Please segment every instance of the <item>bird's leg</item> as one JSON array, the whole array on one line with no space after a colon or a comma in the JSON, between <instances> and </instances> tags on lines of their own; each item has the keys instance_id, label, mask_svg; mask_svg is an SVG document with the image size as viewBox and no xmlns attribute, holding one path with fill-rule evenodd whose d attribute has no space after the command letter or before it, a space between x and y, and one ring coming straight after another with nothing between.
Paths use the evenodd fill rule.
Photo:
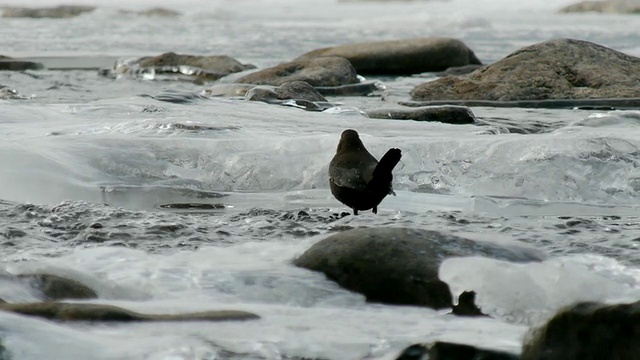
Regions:
<instances>
[{"instance_id":1,"label":"bird's leg","mask_svg":"<svg viewBox=\"0 0 640 360\"><path fill-rule=\"evenodd\" d=\"M377 214L377 206L374 206L372 210L373 213L376 214Z\"/></svg>"},{"instance_id":2,"label":"bird's leg","mask_svg":"<svg viewBox=\"0 0 640 360\"><path fill-rule=\"evenodd\" d=\"M354 213L354 215L358 215L358 210L357 209L353 209Z\"/></svg>"}]
</instances>

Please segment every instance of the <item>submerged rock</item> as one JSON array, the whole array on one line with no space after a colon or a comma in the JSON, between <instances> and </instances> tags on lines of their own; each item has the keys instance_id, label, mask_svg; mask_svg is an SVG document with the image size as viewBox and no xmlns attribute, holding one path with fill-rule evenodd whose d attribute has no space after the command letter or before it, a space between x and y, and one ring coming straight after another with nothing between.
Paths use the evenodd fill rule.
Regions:
<instances>
[{"instance_id":1,"label":"submerged rock","mask_svg":"<svg viewBox=\"0 0 640 360\"><path fill-rule=\"evenodd\" d=\"M125 14L129 14L145 16L170 17L176 17L181 15L181 13L177 11L165 8L159 7L155 7L139 11L123 10L120 11Z\"/></svg>"},{"instance_id":2,"label":"submerged rock","mask_svg":"<svg viewBox=\"0 0 640 360\"><path fill-rule=\"evenodd\" d=\"M259 319L259 316L249 312L229 310L222 310L180 314L144 314L110 305L83 303L41 302L43 303L28 303L0 304L0 310L9 311L25 315L40 317L53 320L68 321L119 321L123 322L138 321L219 321Z\"/></svg>"},{"instance_id":3,"label":"submerged rock","mask_svg":"<svg viewBox=\"0 0 640 360\"><path fill-rule=\"evenodd\" d=\"M516 51L500 61L477 70L467 75L442 78L419 85L410 92L413 100L467 100L471 99L508 101L513 100L567 99L640 97L640 59L587 41L567 39L557 39L532 45Z\"/></svg>"},{"instance_id":4,"label":"submerged rock","mask_svg":"<svg viewBox=\"0 0 640 360\"><path fill-rule=\"evenodd\" d=\"M319 58L298 59L291 62L285 63L249 74L236 80L237 83L246 83L258 85L268 85L279 86L287 82L298 81L303 81L313 86L337 86L358 83L357 73L349 61L340 57L323 57Z\"/></svg>"},{"instance_id":5,"label":"submerged rock","mask_svg":"<svg viewBox=\"0 0 640 360\"><path fill-rule=\"evenodd\" d=\"M478 241L434 231L416 229L383 227L385 228L362 228L349 230L329 236L314 245L294 261L295 265L315 271L323 272L327 277L347 289L363 294L370 301L391 304L427 306L438 309L452 306L452 298L448 285L439 279L438 272L441 263L447 258L457 256L484 256L497 259L519 262L541 261L543 257L540 253L534 250L518 246Z\"/></svg>"},{"instance_id":6,"label":"submerged rock","mask_svg":"<svg viewBox=\"0 0 640 360\"><path fill-rule=\"evenodd\" d=\"M480 349L469 345L438 341L430 345L418 344L412 345L405 349L395 360L420 360L424 359L435 360L518 360L521 358L517 355L500 351L484 349Z\"/></svg>"},{"instance_id":7,"label":"submerged rock","mask_svg":"<svg viewBox=\"0 0 640 360\"><path fill-rule=\"evenodd\" d=\"M55 275L47 274L23 274L21 275L17 275L18 278L29 280L33 287L41 291L48 300L77 299L93 299L98 297L95 291L87 286L75 280L69 279Z\"/></svg>"},{"instance_id":8,"label":"submerged rock","mask_svg":"<svg viewBox=\"0 0 640 360\"><path fill-rule=\"evenodd\" d=\"M634 360L640 358L640 301L629 304L608 305L596 303L580 303L566 308L560 311L543 326L530 332L524 342L522 360L562 360L569 359L592 360Z\"/></svg>"},{"instance_id":9,"label":"submerged rock","mask_svg":"<svg viewBox=\"0 0 640 360\"><path fill-rule=\"evenodd\" d=\"M598 1L584 1L564 7L559 11L565 13L588 12L613 13L634 14L640 14L640 2L631 0L600 0Z\"/></svg>"},{"instance_id":10,"label":"submerged rock","mask_svg":"<svg viewBox=\"0 0 640 360\"><path fill-rule=\"evenodd\" d=\"M112 70L104 70L102 74L109 77L111 73L131 75L150 79L154 79L159 75L181 75L191 80L201 80L214 81L233 73L255 68L255 66L250 64L243 64L236 60L228 56L223 55L203 56L177 54L172 52L168 52L154 57L143 57L138 59L119 61Z\"/></svg>"},{"instance_id":11,"label":"submerged rock","mask_svg":"<svg viewBox=\"0 0 640 360\"><path fill-rule=\"evenodd\" d=\"M343 57L349 60L358 73L365 74L412 74L430 71L442 71L452 67L473 64L482 64L470 49L460 40L449 38L417 38L412 39L351 44L315 50L302 55L299 59L333 56Z\"/></svg>"},{"instance_id":12,"label":"submerged rock","mask_svg":"<svg viewBox=\"0 0 640 360\"><path fill-rule=\"evenodd\" d=\"M94 11L96 8L92 6L62 5L61 6L46 8L34 8L12 7L2 7L2 16L8 18L72 18L85 13Z\"/></svg>"},{"instance_id":13,"label":"submerged rock","mask_svg":"<svg viewBox=\"0 0 640 360\"><path fill-rule=\"evenodd\" d=\"M245 99L251 101L257 101L291 107L295 107L309 111L322 111L334 106L331 104L326 102L326 100L309 85L307 84L310 88L307 93L302 93L296 98L288 98L288 96L296 96L296 94L287 90L286 86L291 83L284 83L285 88L279 87L278 88L261 85L251 88L245 95ZM310 99L323 99L321 100L308 100Z\"/></svg>"},{"instance_id":14,"label":"submerged rock","mask_svg":"<svg viewBox=\"0 0 640 360\"><path fill-rule=\"evenodd\" d=\"M370 118L383 119L410 120L433 122L439 122L451 124L472 124L477 121L473 113L469 108L461 106L433 106L410 108L394 108L388 109L386 108L376 109L365 111Z\"/></svg>"}]
</instances>

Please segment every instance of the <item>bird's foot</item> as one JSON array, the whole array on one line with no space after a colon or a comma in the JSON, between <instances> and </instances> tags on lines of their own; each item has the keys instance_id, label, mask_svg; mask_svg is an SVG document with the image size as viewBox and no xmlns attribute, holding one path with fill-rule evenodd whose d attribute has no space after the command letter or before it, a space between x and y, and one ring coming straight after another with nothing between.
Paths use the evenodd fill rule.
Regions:
<instances>
[{"instance_id":1,"label":"bird's foot","mask_svg":"<svg viewBox=\"0 0 640 360\"><path fill-rule=\"evenodd\" d=\"M377 207L373 207L372 212L375 214L377 214Z\"/></svg>"},{"instance_id":2,"label":"bird's foot","mask_svg":"<svg viewBox=\"0 0 640 360\"><path fill-rule=\"evenodd\" d=\"M354 213L354 215L358 215L358 210L357 209L353 209Z\"/></svg>"}]
</instances>

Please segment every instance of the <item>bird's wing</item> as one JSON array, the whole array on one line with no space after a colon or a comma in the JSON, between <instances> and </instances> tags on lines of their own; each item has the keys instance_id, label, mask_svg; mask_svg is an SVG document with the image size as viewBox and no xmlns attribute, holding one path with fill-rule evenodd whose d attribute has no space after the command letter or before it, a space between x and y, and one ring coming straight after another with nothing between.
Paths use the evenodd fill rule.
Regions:
<instances>
[{"instance_id":1,"label":"bird's wing","mask_svg":"<svg viewBox=\"0 0 640 360\"><path fill-rule=\"evenodd\" d=\"M348 168L335 166L330 168L329 173L331 180L338 186L351 188L359 190L366 190L367 184L358 168Z\"/></svg>"}]
</instances>

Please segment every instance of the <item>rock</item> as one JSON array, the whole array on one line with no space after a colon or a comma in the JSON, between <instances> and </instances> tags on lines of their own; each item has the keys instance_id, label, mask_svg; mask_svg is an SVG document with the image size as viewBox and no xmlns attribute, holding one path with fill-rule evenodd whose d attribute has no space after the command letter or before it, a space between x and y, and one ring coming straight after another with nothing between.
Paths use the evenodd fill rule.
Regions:
<instances>
[{"instance_id":1,"label":"rock","mask_svg":"<svg viewBox=\"0 0 640 360\"><path fill-rule=\"evenodd\" d=\"M596 303L580 303L566 308L560 311L541 327L532 331L528 334L523 347L522 360L559 360L570 359L593 360L634 360L640 358L640 301L629 304L608 305Z\"/></svg>"},{"instance_id":2,"label":"rock","mask_svg":"<svg viewBox=\"0 0 640 360\"><path fill-rule=\"evenodd\" d=\"M40 303L26 303L0 304L0 310L9 311L25 315L40 317L52 320L69 321L120 321L124 322L137 321L212 321L243 320L258 319L259 316L251 313L242 311L224 310L179 314L144 314L121 308L116 306L90 303L73 303L51 302L44 302Z\"/></svg>"},{"instance_id":3,"label":"rock","mask_svg":"<svg viewBox=\"0 0 640 360\"><path fill-rule=\"evenodd\" d=\"M451 124L472 124L476 122L476 118L469 108L461 106L433 106L410 108L396 108L390 109L386 108L376 109L365 111L370 118L383 119L410 120L433 122L439 122Z\"/></svg>"},{"instance_id":4,"label":"rock","mask_svg":"<svg viewBox=\"0 0 640 360\"><path fill-rule=\"evenodd\" d=\"M11 7L2 7L2 16L8 18L70 18L75 17L84 13L95 11L95 7L88 6L62 5L57 7L45 8L33 8Z\"/></svg>"},{"instance_id":5,"label":"rock","mask_svg":"<svg viewBox=\"0 0 640 360\"><path fill-rule=\"evenodd\" d=\"M382 82L378 81L368 81L354 84L350 84L338 86L318 86L314 88L321 94L325 96L366 96L371 94L377 91L386 89L386 86Z\"/></svg>"},{"instance_id":6,"label":"rock","mask_svg":"<svg viewBox=\"0 0 640 360\"><path fill-rule=\"evenodd\" d=\"M557 99L535 100L516 100L510 101L488 100L442 100L420 101L400 101L397 103L404 106L415 107L432 106L455 105L469 107L502 107L525 108L567 109L590 110L608 110L637 109L640 105L640 98L602 98L600 99Z\"/></svg>"},{"instance_id":7,"label":"rock","mask_svg":"<svg viewBox=\"0 0 640 360\"><path fill-rule=\"evenodd\" d=\"M564 7L559 11L565 13L588 12L613 13L618 13L635 14L640 13L640 4L638 1L626 0L603 0L601 1L584 1Z\"/></svg>"},{"instance_id":8,"label":"rock","mask_svg":"<svg viewBox=\"0 0 640 360\"><path fill-rule=\"evenodd\" d=\"M229 56L221 55L207 56L183 55L170 52L153 57L146 57L130 60L118 61L113 69L105 69L101 71L101 75L106 76L111 76L114 74L123 74L151 79L155 79L159 75L174 75L196 81L214 81L233 73L255 68L255 66L250 64L243 64Z\"/></svg>"},{"instance_id":9,"label":"rock","mask_svg":"<svg viewBox=\"0 0 640 360\"><path fill-rule=\"evenodd\" d=\"M476 316L486 317L489 315L482 313L481 309L475 304L475 299L476 293L473 291L464 291L458 298L458 304L453 306L451 314L461 316L478 317Z\"/></svg>"},{"instance_id":10,"label":"rock","mask_svg":"<svg viewBox=\"0 0 640 360\"><path fill-rule=\"evenodd\" d=\"M417 344L407 347L395 360L419 360L423 359L436 360L519 360L520 356L513 354L494 350L480 349L469 345L445 342L438 341L430 345Z\"/></svg>"},{"instance_id":11,"label":"rock","mask_svg":"<svg viewBox=\"0 0 640 360\"><path fill-rule=\"evenodd\" d=\"M265 86L256 86L246 92L245 99L251 101L258 101L267 103L299 108L309 111L322 111L334 106L331 104L326 102L322 96L309 85L305 83L308 88L306 93L302 92L299 96L302 98L287 98L287 96L297 96L292 90L295 86L291 87L286 83L277 88ZM324 100L323 101L311 100L305 98L318 99L318 97Z\"/></svg>"},{"instance_id":12,"label":"rock","mask_svg":"<svg viewBox=\"0 0 640 360\"><path fill-rule=\"evenodd\" d=\"M176 17L181 15L181 13L177 11L165 8L159 7L155 7L139 11L121 10L122 14L131 14L145 16L170 17Z\"/></svg>"},{"instance_id":13,"label":"rock","mask_svg":"<svg viewBox=\"0 0 640 360\"><path fill-rule=\"evenodd\" d=\"M269 85L278 86L287 82L298 81L304 81L313 86L338 86L348 84L353 84L358 82L356 71L348 60L340 57L323 57L319 58L300 59L255 72L242 77L236 80L237 83L247 83L259 85Z\"/></svg>"},{"instance_id":14,"label":"rock","mask_svg":"<svg viewBox=\"0 0 640 360\"><path fill-rule=\"evenodd\" d=\"M317 243L295 260L295 265L315 271L323 272L327 277L347 289L363 294L369 301L390 304L420 305L438 309L452 306L452 298L448 285L438 278L438 270L443 260L455 256L485 256L503 260L520 262L541 261L544 257L537 251L518 246L477 241L439 232L417 229L383 227L381 228L362 228L344 231L328 237Z\"/></svg>"},{"instance_id":15,"label":"rock","mask_svg":"<svg viewBox=\"0 0 640 360\"><path fill-rule=\"evenodd\" d=\"M303 54L300 58L315 58L327 56L336 56L343 57L349 60L358 73L365 74L399 74L403 75L446 70L447 68L472 64L482 64L471 50L460 40L449 38L417 38L404 40L386 41L352 44L320 49Z\"/></svg>"},{"instance_id":16,"label":"rock","mask_svg":"<svg viewBox=\"0 0 640 360\"><path fill-rule=\"evenodd\" d=\"M11 99L26 99L29 98L18 93L18 91L2 85L0 85L0 99L8 100Z\"/></svg>"},{"instance_id":17,"label":"rock","mask_svg":"<svg viewBox=\"0 0 640 360\"><path fill-rule=\"evenodd\" d=\"M302 81L293 81L291 82L287 82L279 86L275 91L278 99L284 100L287 99L298 99L310 101L319 101L326 102L327 100L312 86L306 82Z\"/></svg>"},{"instance_id":18,"label":"rock","mask_svg":"<svg viewBox=\"0 0 640 360\"><path fill-rule=\"evenodd\" d=\"M501 101L555 99L619 98L640 97L640 59L587 41L567 39L556 39L532 45L517 51L496 63L481 68L468 75L442 78L419 85L410 92L414 100L426 101L431 100L496 100Z\"/></svg>"},{"instance_id":19,"label":"rock","mask_svg":"<svg viewBox=\"0 0 640 360\"><path fill-rule=\"evenodd\" d=\"M186 66L192 66L207 71L226 75L254 68L256 67L250 64L246 65L228 56L222 55L207 56L185 55L177 54L172 52L168 52L154 57L145 57L138 59L137 64L141 67L163 67Z\"/></svg>"},{"instance_id":20,"label":"rock","mask_svg":"<svg viewBox=\"0 0 640 360\"><path fill-rule=\"evenodd\" d=\"M44 65L41 63L29 61L13 59L11 58L4 57L0 59L0 70L9 71L16 71L35 70L39 70L44 69Z\"/></svg>"},{"instance_id":21,"label":"rock","mask_svg":"<svg viewBox=\"0 0 640 360\"><path fill-rule=\"evenodd\" d=\"M95 291L83 284L75 280L64 278L56 275L46 274L23 274L21 275L17 275L18 278L27 279L31 282L33 287L41 291L45 296L49 300L74 299L94 299L98 297Z\"/></svg>"},{"instance_id":22,"label":"rock","mask_svg":"<svg viewBox=\"0 0 640 360\"><path fill-rule=\"evenodd\" d=\"M484 65L478 64L471 64L469 65L451 67L445 70L440 72L435 72L437 73L433 74L439 77L450 76L455 76L464 75L472 72L482 67Z\"/></svg>"}]
</instances>

